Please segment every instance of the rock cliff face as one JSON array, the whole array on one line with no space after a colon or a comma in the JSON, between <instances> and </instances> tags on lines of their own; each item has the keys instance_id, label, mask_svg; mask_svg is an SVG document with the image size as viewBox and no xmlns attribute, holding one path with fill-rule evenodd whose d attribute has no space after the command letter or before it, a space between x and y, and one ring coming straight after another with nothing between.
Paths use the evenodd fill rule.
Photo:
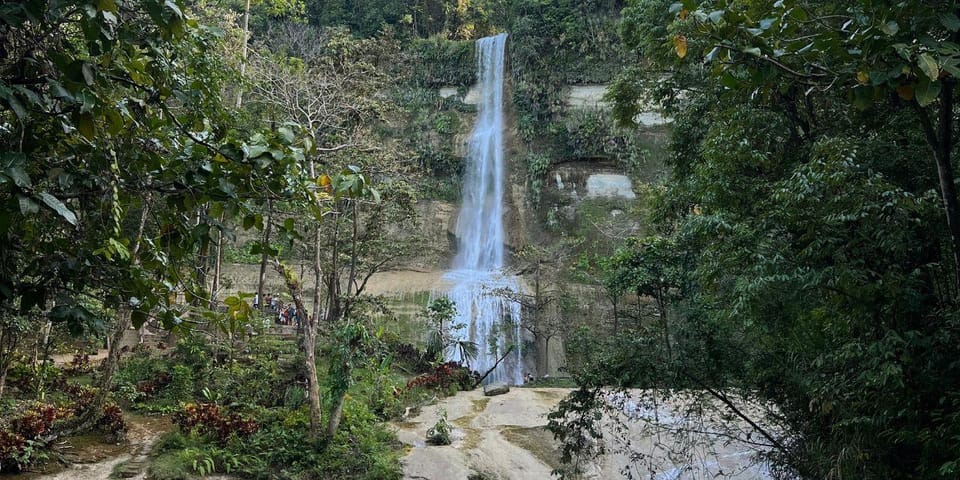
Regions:
<instances>
[{"instance_id":1,"label":"rock cliff face","mask_svg":"<svg viewBox=\"0 0 960 480\"><path fill-rule=\"evenodd\" d=\"M587 247L594 249L602 255L628 236L643 234L644 227L637 212L666 173L660 161L666 138L665 120L653 108L647 115L652 122L638 120L637 149L643 150L630 168L612 158L600 155L549 159L549 165L534 203L526 162L530 146L518 140L515 113L507 108L506 153L511 172L507 177L504 214L508 270L519 273L527 292L532 292L536 279L527 260L517 260L513 254L535 247L549 251L550 273L541 277L542 288L550 291L563 290L577 299L576 308L568 312L570 327L604 318L609 307L603 293L589 275L571 267L578 255L594 255ZM456 224L460 206L455 200L425 199L416 204L417 221L402 228L396 235L419 234L420 240L414 253L398 261L387 271L374 276L368 286L368 293L383 295L398 318L410 320L412 326L431 297L450 288L443 276L456 253ZM602 85L584 85L565 88L562 123L573 124L610 107L602 98L608 89ZM557 375L557 369L565 364L563 335L562 331L547 342L529 335L524 341L532 373ZM457 127L443 135L430 135L435 148L446 148L459 158L465 155L475 115L470 108L459 108L455 113ZM221 298L239 291L255 291L259 265L225 264L223 272L225 289L220 294ZM469 105L477 102L476 89L447 88L439 91L440 96ZM266 291L276 293L285 291L281 279L272 269L268 269ZM303 280L305 290L314 287L309 265L294 265ZM416 328L406 327L406 340L417 342ZM549 344L546 352L536 352L535 347ZM251 241L247 231L237 241Z\"/></svg>"}]
</instances>

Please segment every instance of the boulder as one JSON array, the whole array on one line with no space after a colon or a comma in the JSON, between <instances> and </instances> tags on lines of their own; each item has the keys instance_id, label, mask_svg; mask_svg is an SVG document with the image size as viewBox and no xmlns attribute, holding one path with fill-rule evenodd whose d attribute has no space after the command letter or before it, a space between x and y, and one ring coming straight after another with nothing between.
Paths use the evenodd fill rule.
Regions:
<instances>
[{"instance_id":1,"label":"boulder","mask_svg":"<svg viewBox=\"0 0 960 480\"><path fill-rule=\"evenodd\" d=\"M503 383L492 383L484 386L484 396L493 396L505 394L509 392L510 390L509 386Z\"/></svg>"}]
</instances>

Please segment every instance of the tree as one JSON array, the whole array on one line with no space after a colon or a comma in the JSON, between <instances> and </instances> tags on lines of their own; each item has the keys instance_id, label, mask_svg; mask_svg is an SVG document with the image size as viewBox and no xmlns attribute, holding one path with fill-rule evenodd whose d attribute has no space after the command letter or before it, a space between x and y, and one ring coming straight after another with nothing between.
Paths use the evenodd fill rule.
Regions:
<instances>
[{"instance_id":1,"label":"tree","mask_svg":"<svg viewBox=\"0 0 960 480\"><path fill-rule=\"evenodd\" d=\"M956 288L957 271L951 170L944 147L954 148L953 129L957 18L955 2L858 2L838 4L798 1L745 1L709 2L635 1L624 12L623 39L639 61L624 72L611 92L621 121L631 123L642 97L661 103L675 120L672 136L672 176L655 216L657 230L683 254L669 332L675 363L664 369L643 356L630 356L633 345L601 345L598 362L582 374L589 385L659 385L705 389L729 412L754 426L786 474L807 478L932 478L956 475L958 460L952 437L960 422L955 410L960 375L948 344L957 340ZM741 404L776 405L775 409L750 414ZM618 369L626 373L611 379L600 373Z\"/></svg>"},{"instance_id":2,"label":"tree","mask_svg":"<svg viewBox=\"0 0 960 480\"><path fill-rule=\"evenodd\" d=\"M0 68L0 115L9 127L0 132L0 200L0 233L5 241L0 257L0 308L11 313L41 309L48 320L69 325L72 332L90 328L100 321L95 310L120 312L114 336L153 317L164 327L185 329L213 318L200 309L176 304L178 293L193 299L206 298L205 287L191 267L214 231L223 227L220 221L246 216L246 200L257 201L264 191L282 191L283 177L260 175L265 170L283 171L297 159L296 137L269 132L247 138L231 129L219 96L227 68L217 52L220 40L216 33L188 17L184 1L80 1L67 4L32 1L9 4L0 13L3 57ZM86 413L76 421L78 428L94 422L108 389L102 388ZM118 352L111 351L100 384L109 387Z\"/></svg>"},{"instance_id":3,"label":"tree","mask_svg":"<svg viewBox=\"0 0 960 480\"><path fill-rule=\"evenodd\" d=\"M304 186L310 193L297 199L296 206L313 220L310 233L314 286L312 298L312 314L307 316L303 345L307 355L305 367L310 384L311 432L319 436L320 399L314 358L318 322L334 330L358 320L350 316L364 294L369 279L404 253L407 242L387 238L388 230L412 219L412 194L403 177L403 167L392 152L384 152L374 145L375 139L369 129L386 108L379 98L386 81L376 64L380 44L375 40L355 40L343 29L320 30L304 25L280 24L266 32L273 50L259 49L252 62L252 73L256 87L249 101L281 121L303 125L313 144L312 155L305 157L297 176L308 179ZM331 394L332 405L326 433L333 435L338 428L345 389L337 387ZM292 218L272 225L290 243L302 239ZM350 356L342 356L338 372L349 375L351 368ZM381 180L376 189L372 186L374 175ZM304 314L304 301L296 306ZM269 246L263 244L262 251L268 252Z\"/></svg>"}]
</instances>

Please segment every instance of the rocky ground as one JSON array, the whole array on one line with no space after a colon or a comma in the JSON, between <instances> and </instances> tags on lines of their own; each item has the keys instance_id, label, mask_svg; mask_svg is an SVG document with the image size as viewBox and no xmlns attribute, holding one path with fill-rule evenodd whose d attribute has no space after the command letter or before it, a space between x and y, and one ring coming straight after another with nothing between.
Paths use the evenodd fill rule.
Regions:
<instances>
[{"instance_id":1,"label":"rocky ground","mask_svg":"<svg viewBox=\"0 0 960 480\"><path fill-rule=\"evenodd\" d=\"M486 398L481 390L463 392L422 409L419 415L397 425L399 439L408 446L404 460L404 478L422 480L468 479L473 480L506 480L549 479L553 470L560 467L560 451L551 434L544 428L548 421L546 416L571 390L557 388L513 388L508 394ZM618 430L611 421L605 422L608 453L597 460L585 463L580 479L603 479L624 478L624 472L631 472L633 477L666 480L703 478L752 480L770 478L766 467L752 459L756 449L741 442L702 430L693 434L678 434L674 427L694 427L686 421L672 416L670 406L662 406L655 419L651 411L637 407L636 403L623 397L611 397L610 401L624 411L623 418L632 417L636 422ZM444 411L453 427L452 444L448 446L432 446L425 443L426 431L437 422L440 413ZM662 424L657 428L650 429L650 422L643 422L641 417ZM696 429L705 428L704 424L698 422Z\"/></svg>"}]
</instances>

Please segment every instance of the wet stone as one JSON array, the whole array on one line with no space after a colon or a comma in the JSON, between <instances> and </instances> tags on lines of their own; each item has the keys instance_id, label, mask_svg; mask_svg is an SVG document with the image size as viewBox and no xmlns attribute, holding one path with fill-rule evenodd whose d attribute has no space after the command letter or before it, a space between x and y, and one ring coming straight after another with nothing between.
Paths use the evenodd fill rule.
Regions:
<instances>
[{"instance_id":1,"label":"wet stone","mask_svg":"<svg viewBox=\"0 0 960 480\"><path fill-rule=\"evenodd\" d=\"M484 386L484 396L493 396L505 394L509 392L510 390L509 386L503 383L491 383L491 384Z\"/></svg>"}]
</instances>

